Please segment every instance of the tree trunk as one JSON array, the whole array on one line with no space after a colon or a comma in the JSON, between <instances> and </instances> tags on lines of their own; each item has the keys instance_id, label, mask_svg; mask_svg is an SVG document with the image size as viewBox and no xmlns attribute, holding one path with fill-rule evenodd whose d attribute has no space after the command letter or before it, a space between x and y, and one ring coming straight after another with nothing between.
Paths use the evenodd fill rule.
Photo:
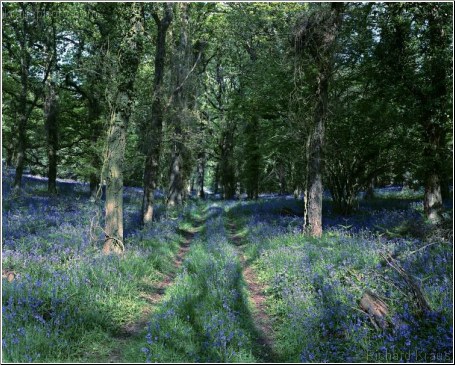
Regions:
<instances>
[{"instance_id":1,"label":"tree trunk","mask_svg":"<svg viewBox=\"0 0 455 365\"><path fill-rule=\"evenodd\" d=\"M156 13L153 14L158 30L155 60L155 65L154 86L152 108L152 119L149 126L148 137L149 141L144 170L144 191L142 207L142 221L143 225L148 225L153 221L154 205L154 192L157 187L158 173L162 140L162 131L164 115L162 97L162 85L164 76L164 72L166 52L166 38L167 30L173 18L172 5L168 3L163 5L165 6L165 14L161 21Z\"/></svg>"},{"instance_id":2,"label":"tree trunk","mask_svg":"<svg viewBox=\"0 0 455 365\"><path fill-rule=\"evenodd\" d=\"M44 112L46 129L48 164L48 192L55 195L57 192L56 180L57 174L57 158L59 140L58 131L58 99L55 82L56 76L54 72L53 76L48 81L46 87L46 92L44 106Z\"/></svg>"},{"instance_id":3,"label":"tree trunk","mask_svg":"<svg viewBox=\"0 0 455 365\"><path fill-rule=\"evenodd\" d=\"M22 178L24 167L25 154L27 142L26 135L27 116L26 115L26 97L22 97L23 92L21 92L20 108L19 115L18 132L17 149L16 166L15 177L13 185L13 189L17 190L21 189L22 185ZM25 92L26 94L26 87Z\"/></svg>"},{"instance_id":4,"label":"tree trunk","mask_svg":"<svg viewBox=\"0 0 455 365\"><path fill-rule=\"evenodd\" d=\"M100 180L99 175L96 173L92 172L90 175L89 179L90 195L90 201L95 202L97 198L98 188L99 188Z\"/></svg>"},{"instance_id":5,"label":"tree trunk","mask_svg":"<svg viewBox=\"0 0 455 365\"><path fill-rule=\"evenodd\" d=\"M51 14L51 19L52 25L46 41L46 48L48 53L50 76L46 82L44 101L44 113L47 143L48 167L48 192L56 195L57 191L56 179L57 175L58 151L59 138L58 117L58 99L57 84L58 80L57 69L57 55L56 28L54 18L54 14Z\"/></svg>"},{"instance_id":6,"label":"tree trunk","mask_svg":"<svg viewBox=\"0 0 455 365\"><path fill-rule=\"evenodd\" d=\"M180 35L177 47L175 79L174 100L175 112L173 116L174 137L174 142L173 151L171 159L170 178L167 201L167 206L171 207L183 204L184 192L183 163L184 144L183 143L183 125L188 112L188 87L190 71L190 61L192 56L188 36L189 8L187 3L179 3L180 9Z\"/></svg>"},{"instance_id":7,"label":"tree trunk","mask_svg":"<svg viewBox=\"0 0 455 365\"><path fill-rule=\"evenodd\" d=\"M112 252L119 253L124 250L123 239L123 167L128 123L131 112L134 81L141 57L142 46L139 33L142 26L142 19L140 5L136 3L125 5L131 8L131 18L129 23L131 27L120 47L118 61L119 75L115 75L119 79L115 95L114 102L107 139L107 157L105 169L106 190L105 215L105 242L103 248L103 253L108 254Z\"/></svg>"},{"instance_id":8,"label":"tree trunk","mask_svg":"<svg viewBox=\"0 0 455 365\"><path fill-rule=\"evenodd\" d=\"M337 33L341 20L340 14L343 4L337 3L332 3L329 17L320 25L323 29L323 37L317 38L318 44L314 56L318 70L316 89L315 95L316 103L313 122L309 137L308 162L308 174L306 204L306 219L304 222L304 230L314 237L320 237L322 234L322 199L323 195L322 174L322 157L325 125L328 113L328 97L329 79L331 76L333 65L333 55L335 42Z\"/></svg>"},{"instance_id":9,"label":"tree trunk","mask_svg":"<svg viewBox=\"0 0 455 365\"><path fill-rule=\"evenodd\" d=\"M219 190L219 186L220 166L220 162L219 162L217 163L216 163L214 176L213 191L213 192L215 195L218 194Z\"/></svg>"},{"instance_id":10,"label":"tree trunk","mask_svg":"<svg viewBox=\"0 0 455 365\"><path fill-rule=\"evenodd\" d=\"M424 109L422 115L422 124L424 128L424 142L425 140L424 154L426 161L425 191L424 198L424 213L431 223L439 223L442 219L442 212L443 208L441 190L441 176L443 172L443 165L444 153L443 148L446 138L443 120L447 118L447 94L448 94L446 81L447 77L447 71L442 60L437 55L437 50L443 47L446 41L446 37L443 30L439 25L442 15L437 9L438 8L433 6L428 18L429 36L429 68L431 71L430 76L432 88L430 94L423 94L421 102Z\"/></svg>"},{"instance_id":11,"label":"tree trunk","mask_svg":"<svg viewBox=\"0 0 455 365\"><path fill-rule=\"evenodd\" d=\"M247 143L245 151L246 165L246 186L247 194L249 199L258 199L259 183L260 159L258 139L259 127L259 121L257 115L253 115L251 119L247 125L245 129Z\"/></svg>"},{"instance_id":12,"label":"tree trunk","mask_svg":"<svg viewBox=\"0 0 455 365\"><path fill-rule=\"evenodd\" d=\"M279 159L278 163L278 167L279 185L280 195L282 195L286 193L287 192L286 175L285 167L284 162L283 160Z\"/></svg>"},{"instance_id":13,"label":"tree trunk","mask_svg":"<svg viewBox=\"0 0 455 365\"><path fill-rule=\"evenodd\" d=\"M105 231L106 237L103 251L106 255L111 252L119 253L123 251L123 167L124 155L126 144L126 132L129 115L129 95L121 92L118 99L127 101L126 108L126 113L119 110L113 113L110 123L110 128L108 136L108 150L106 174L106 200L105 205L106 213L105 222L106 220Z\"/></svg>"},{"instance_id":14,"label":"tree trunk","mask_svg":"<svg viewBox=\"0 0 455 365\"><path fill-rule=\"evenodd\" d=\"M370 200L374 198L374 190L375 178L372 178L365 193L364 198L366 200Z\"/></svg>"},{"instance_id":15,"label":"tree trunk","mask_svg":"<svg viewBox=\"0 0 455 365\"><path fill-rule=\"evenodd\" d=\"M27 141L26 130L27 126L28 114L27 102L29 69L31 60L29 52L27 50L27 43L26 36L28 29L25 4L23 5L22 12L22 37L19 38L19 43L21 52L20 61L20 69L21 91L19 97L18 108L19 106L18 117L18 129L17 152L15 178L13 184L14 190L20 190L22 186L22 179Z\"/></svg>"},{"instance_id":16,"label":"tree trunk","mask_svg":"<svg viewBox=\"0 0 455 365\"><path fill-rule=\"evenodd\" d=\"M235 171L233 162L234 160L233 152L234 148L234 127L236 127L229 122L222 134L222 139L220 147L221 151L220 168L219 167L220 180L223 191L223 198L227 200L235 198L236 187L235 176Z\"/></svg>"},{"instance_id":17,"label":"tree trunk","mask_svg":"<svg viewBox=\"0 0 455 365\"><path fill-rule=\"evenodd\" d=\"M205 157L203 152L202 152L198 154L197 174L198 195L199 198L203 199L205 198L204 187L205 166Z\"/></svg>"},{"instance_id":18,"label":"tree trunk","mask_svg":"<svg viewBox=\"0 0 455 365\"><path fill-rule=\"evenodd\" d=\"M437 173L434 173L427 176L425 182L424 207L424 212L429 221L435 224L439 223L441 221L442 201L440 179Z\"/></svg>"},{"instance_id":19,"label":"tree trunk","mask_svg":"<svg viewBox=\"0 0 455 365\"><path fill-rule=\"evenodd\" d=\"M316 96L317 100L317 104L315 110L314 128L310 137L310 145L308 153L308 185L307 189L308 193L307 204L307 222L305 222L305 228L313 237L320 237L322 234L322 199L323 195L322 176L322 153L324 133L325 122L327 115L328 87L328 73L323 69L318 76L318 84Z\"/></svg>"},{"instance_id":20,"label":"tree trunk","mask_svg":"<svg viewBox=\"0 0 455 365\"><path fill-rule=\"evenodd\" d=\"M184 190L182 175L182 159L181 154L178 147L175 148L172 158L172 162L170 174L170 182L168 195L167 206L172 207L183 204L183 188Z\"/></svg>"}]
</instances>

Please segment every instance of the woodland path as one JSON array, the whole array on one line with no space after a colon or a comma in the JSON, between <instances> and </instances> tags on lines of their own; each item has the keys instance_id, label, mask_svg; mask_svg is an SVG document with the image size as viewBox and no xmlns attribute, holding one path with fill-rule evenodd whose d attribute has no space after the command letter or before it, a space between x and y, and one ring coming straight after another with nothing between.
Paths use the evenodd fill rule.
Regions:
<instances>
[{"instance_id":1,"label":"woodland path","mask_svg":"<svg viewBox=\"0 0 455 365\"><path fill-rule=\"evenodd\" d=\"M231 220L224 215L227 229L227 236L230 243L235 247L238 259L241 263L242 275L246 286L248 299L251 309L251 322L253 326L252 337L254 344L252 351L258 362L262 362L271 363L278 362L277 356L272 348L274 343L272 321L266 310L265 286L260 284L257 276L244 254L244 248L247 242L241 233L241 229ZM164 298L168 287L172 285L187 254L190 248L194 232L185 231L181 230L180 233L185 239L174 259L174 271L147 291L143 293L142 297L147 300L147 304L144 308L139 319L134 322L126 324L112 339L113 343L112 349L106 358L106 363L117 363L125 361L125 352L132 343L139 341L143 337L152 313L156 310ZM204 222L194 222L201 226ZM195 231L199 230L196 226Z\"/></svg>"},{"instance_id":2,"label":"woodland path","mask_svg":"<svg viewBox=\"0 0 455 365\"><path fill-rule=\"evenodd\" d=\"M173 262L174 268L173 272L167 276L153 287L148 290L141 295L147 301L147 305L144 308L139 319L134 322L124 325L122 329L114 336L113 340L115 345L109 354L106 363L119 363L124 362L123 350L128 348L128 343L143 336L150 320L150 316L156 309L163 299L167 288L172 285L187 254L190 249L190 246L195 233L187 231L180 230L180 234L184 237L185 240L179 249Z\"/></svg>"},{"instance_id":3,"label":"woodland path","mask_svg":"<svg viewBox=\"0 0 455 365\"><path fill-rule=\"evenodd\" d=\"M273 333L272 320L266 311L266 298L264 294L266 287L260 283L256 274L251 266L251 264L246 258L244 254L243 249L247 243L241 234L236 224L228 220L227 224L229 235L229 239L236 248L240 262L242 266L242 274L246 284L248 292L248 299L253 309L251 314L255 331L255 338L257 350L255 355L260 361L269 363L278 362L277 356L273 349L274 340Z\"/></svg>"}]
</instances>

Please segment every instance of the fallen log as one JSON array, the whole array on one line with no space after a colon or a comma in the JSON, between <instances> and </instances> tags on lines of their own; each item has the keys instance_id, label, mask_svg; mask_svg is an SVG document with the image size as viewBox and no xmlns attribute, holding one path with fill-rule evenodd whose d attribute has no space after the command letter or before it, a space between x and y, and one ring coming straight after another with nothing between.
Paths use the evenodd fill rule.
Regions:
<instances>
[{"instance_id":1,"label":"fallen log","mask_svg":"<svg viewBox=\"0 0 455 365\"><path fill-rule=\"evenodd\" d=\"M6 269L3 269L2 272L2 278L6 278L8 282L12 282L15 278L16 277L16 273L14 271Z\"/></svg>"},{"instance_id":2,"label":"fallen log","mask_svg":"<svg viewBox=\"0 0 455 365\"><path fill-rule=\"evenodd\" d=\"M387 318L388 312L388 307L386 303L377 295L370 290L366 290L363 295L359 303L361 310L367 313L373 325L378 331L380 329L385 330L388 326Z\"/></svg>"}]
</instances>

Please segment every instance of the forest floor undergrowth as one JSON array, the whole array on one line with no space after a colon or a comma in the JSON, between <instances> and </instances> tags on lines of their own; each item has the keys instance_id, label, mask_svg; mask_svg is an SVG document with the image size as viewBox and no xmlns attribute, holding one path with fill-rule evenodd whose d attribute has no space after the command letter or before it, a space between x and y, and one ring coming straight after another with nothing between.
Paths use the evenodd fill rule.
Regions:
<instances>
[{"instance_id":1,"label":"forest floor undergrowth","mask_svg":"<svg viewBox=\"0 0 455 365\"><path fill-rule=\"evenodd\" d=\"M182 208L167 211L158 202L156 220L150 229L141 229L139 223L141 196L137 189L125 188L125 253L121 256L102 254L102 231L99 242L91 243L89 222L97 211L84 184L60 183L58 196L47 195L45 182L28 178L22 196L8 195L13 176L3 176L2 270L5 274L2 281L3 362L379 362L447 362L452 359L453 319L453 237L451 206L446 210L447 220L437 227L423 220L421 197L378 191L376 200L359 203L359 210L351 217L340 217L331 211L330 201L324 201L324 235L318 240L301 234L301 202L288 197L263 198L256 201L203 201L192 199ZM383 331L358 304L366 292L373 292L388 305ZM409 282L409 277L421 292L429 308L422 309ZM391 256L408 277L401 274L383 258Z\"/></svg>"}]
</instances>

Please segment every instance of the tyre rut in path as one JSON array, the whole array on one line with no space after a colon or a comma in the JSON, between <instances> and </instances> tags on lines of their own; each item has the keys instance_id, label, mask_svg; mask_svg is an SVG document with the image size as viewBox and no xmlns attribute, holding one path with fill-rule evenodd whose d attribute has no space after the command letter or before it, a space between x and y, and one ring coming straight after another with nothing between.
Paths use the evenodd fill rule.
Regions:
<instances>
[{"instance_id":1,"label":"tyre rut in path","mask_svg":"<svg viewBox=\"0 0 455 365\"><path fill-rule=\"evenodd\" d=\"M261 360L269 363L278 362L276 353L273 350L273 342L274 344L273 334L272 321L266 312L266 298L264 294L265 286L260 284L259 284L257 276L246 259L241 248L244 243L242 237L236 234L237 228L235 224L230 222L228 223L229 233L229 238L236 247L242 267L242 274L247 285L249 296L249 302L253 305L252 318L255 330L255 338L259 352L255 355Z\"/></svg>"},{"instance_id":2,"label":"tyre rut in path","mask_svg":"<svg viewBox=\"0 0 455 365\"><path fill-rule=\"evenodd\" d=\"M185 231L181 231L181 234L185 237L185 242L181 245L173 263L175 268L174 272L167 276L153 287L150 291L141 295L141 297L145 298L148 304L141 313L141 317L135 322L124 325L122 329L114 336L114 340L117 345L111 352L108 357L107 363L117 363L122 362L122 350L126 348L128 342L142 335L143 331L145 330L150 319L151 314L164 297L167 288L172 284L183 261L190 248L190 245L194 235L194 233Z\"/></svg>"}]
</instances>

